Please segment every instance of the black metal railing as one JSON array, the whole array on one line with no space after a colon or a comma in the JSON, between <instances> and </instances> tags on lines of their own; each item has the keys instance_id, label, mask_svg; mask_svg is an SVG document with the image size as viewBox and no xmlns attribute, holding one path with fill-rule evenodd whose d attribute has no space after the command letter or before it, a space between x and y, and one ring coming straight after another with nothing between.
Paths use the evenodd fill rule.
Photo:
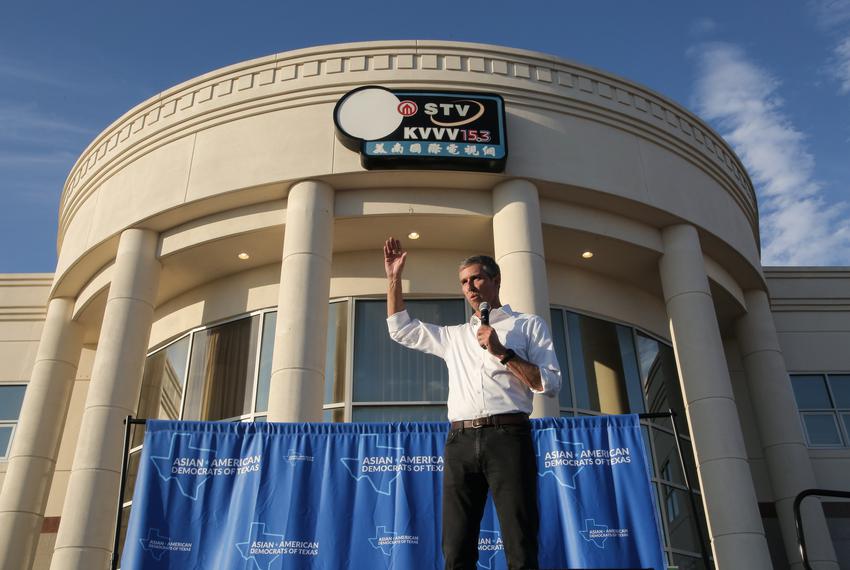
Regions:
<instances>
[{"instance_id":1,"label":"black metal railing","mask_svg":"<svg viewBox=\"0 0 850 570\"><path fill-rule=\"evenodd\" d=\"M798 494L793 503L793 508L798 545L802 560L805 570L812 570L809 560L805 541L805 537L801 513L801 505L803 500L810 496L827 497L850 499L850 492L846 491L841 491L821 489L807 489Z\"/></svg>"}]
</instances>

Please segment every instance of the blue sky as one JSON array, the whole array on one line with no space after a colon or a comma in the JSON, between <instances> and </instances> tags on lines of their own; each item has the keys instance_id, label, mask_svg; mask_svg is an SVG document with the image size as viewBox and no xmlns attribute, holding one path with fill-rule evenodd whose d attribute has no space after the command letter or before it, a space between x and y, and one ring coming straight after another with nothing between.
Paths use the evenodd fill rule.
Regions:
<instances>
[{"instance_id":1,"label":"blue sky","mask_svg":"<svg viewBox=\"0 0 850 570\"><path fill-rule=\"evenodd\" d=\"M850 0L683 2L679 0L584 2L573 1L365 2L188 2L143 2L11 2L4 5L0 29L0 237L0 273L53 271L54 265L58 201L66 176L79 154L100 131L136 104L179 82L228 64L281 51L320 44L379 39L441 39L481 42L538 50L627 77L680 102L706 120L734 146L756 184L762 216L762 242L766 265L850 265L850 16Z\"/></svg>"}]
</instances>

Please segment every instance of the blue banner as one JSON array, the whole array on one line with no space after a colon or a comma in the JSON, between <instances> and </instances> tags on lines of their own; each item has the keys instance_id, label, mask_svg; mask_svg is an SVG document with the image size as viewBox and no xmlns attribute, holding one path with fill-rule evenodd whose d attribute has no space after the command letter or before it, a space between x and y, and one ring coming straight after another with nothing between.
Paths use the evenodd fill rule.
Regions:
<instances>
[{"instance_id":1,"label":"blue banner","mask_svg":"<svg viewBox=\"0 0 850 570\"><path fill-rule=\"evenodd\" d=\"M209 568L235 570L324 569L442 569L440 511L444 445L449 427L446 423L340 424L293 424L148 421L121 567L126 570ZM665 569L638 416L533 419L533 436L538 459L540 519L540 568ZM483 519L479 541L479 569L495 570L506 568L498 522L491 501Z\"/></svg>"}]
</instances>

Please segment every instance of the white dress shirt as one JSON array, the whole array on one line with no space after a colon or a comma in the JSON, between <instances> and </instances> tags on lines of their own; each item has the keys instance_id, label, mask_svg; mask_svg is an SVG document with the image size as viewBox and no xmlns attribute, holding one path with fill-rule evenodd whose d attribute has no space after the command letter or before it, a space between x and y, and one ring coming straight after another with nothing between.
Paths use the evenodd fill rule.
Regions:
<instances>
[{"instance_id":1,"label":"white dress shirt","mask_svg":"<svg viewBox=\"0 0 850 570\"><path fill-rule=\"evenodd\" d=\"M468 420L498 414L517 412L531 413L533 390L513 374L493 355L479 345L476 335L481 323L478 317L472 316L468 323L454 326L440 326L413 319L403 310L389 317L387 323L391 338L404 346L441 357L447 364L449 378L448 417L450 421ZM554 398L561 386L561 373L547 325L540 316L516 313L507 305L491 310L489 322L504 346L514 350L519 357L539 367L542 385L541 393Z\"/></svg>"}]
</instances>

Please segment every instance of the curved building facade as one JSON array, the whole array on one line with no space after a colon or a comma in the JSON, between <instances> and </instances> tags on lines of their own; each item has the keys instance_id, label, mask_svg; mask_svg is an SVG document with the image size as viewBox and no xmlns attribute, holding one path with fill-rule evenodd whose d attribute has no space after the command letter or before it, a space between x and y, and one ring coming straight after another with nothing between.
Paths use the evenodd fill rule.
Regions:
<instances>
[{"instance_id":1,"label":"curved building facade","mask_svg":"<svg viewBox=\"0 0 850 570\"><path fill-rule=\"evenodd\" d=\"M64 570L104 568L112 553L125 417L252 421L372 421L445 418L446 387L441 363L393 346L386 336L381 244L388 235L400 237L410 251L404 283L412 311L432 321L454 323L469 318L457 282L457 262L471 254L491 253L503 269L502 299L518 310L543 315L551 325L565 377L559 402L536 402L535 415L674 411L685 452L685 472L680 467L669 420L646 421L646 442L653 455L653 482L669 563L684 568L744 568L801 567L790 506L796 494L811 487L849 488L835 472L850 465L850 404L843 399L850 362L841 348L850 326L847 269L765 271L759 260L758 208L751 181L736 154L712 129L679 104L633 82L540 53L485 45L429 41L392 41L327 46L287 52L230 66L180 84L135 107L102 132L82 154L68 177L59 208L58 264L54 275L22 276L32 300L23 299L7 275L6 315L33 306L24 351L2 347L20 367L17 407L5 461L0 464L0 567ZM405 90L496 94L504 101L509 152L503 173L434 169L364 169L359 154L342 144L334 128L334 107L343 95L367 84ZM815 505L805 514L810 550L819 568L837 568L846 546L835 534L848 531L840 507L831 515ZM821 382L829 398L807 412L800 397L817 391ZM828 415L839 439L821 447L820 440Z\"/></svg>"}]
</instances>

